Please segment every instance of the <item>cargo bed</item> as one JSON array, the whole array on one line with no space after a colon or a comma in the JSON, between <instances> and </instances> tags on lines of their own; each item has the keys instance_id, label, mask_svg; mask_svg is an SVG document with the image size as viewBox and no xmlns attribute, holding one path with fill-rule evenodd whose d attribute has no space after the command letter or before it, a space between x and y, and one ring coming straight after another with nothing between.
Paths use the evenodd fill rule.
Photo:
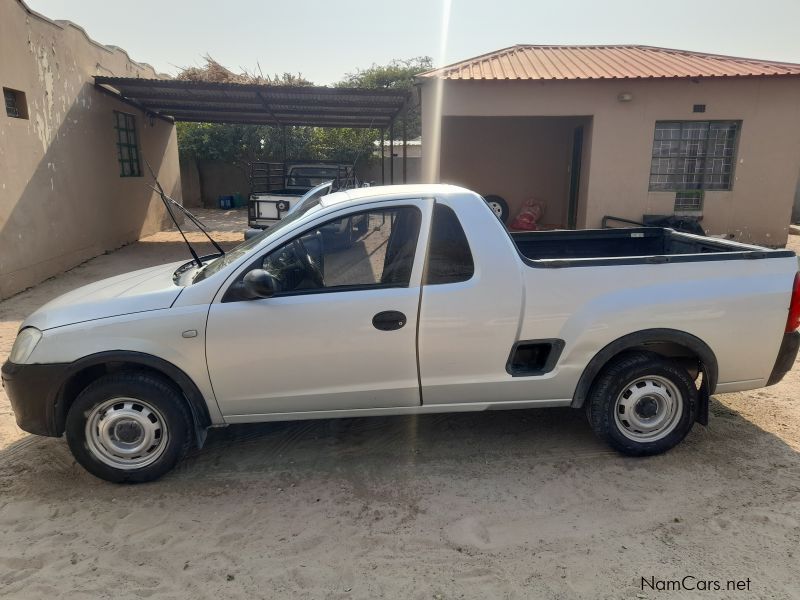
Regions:
<instances>
[{"instance_id":1,"label":"cargo bed","mask_svg":"<svg viewBox=\"0 0 800 600\"><path fill-rule=\"evenodd\" d=\"M794 255L790 250L772 250L731 241L688 234L665 228L646 227L642 228L608 229L568 231L511 232L510 235L521 256L533 266L571 266L651 262L680 262L784 257Z\"/></svg>"}]
</instances>

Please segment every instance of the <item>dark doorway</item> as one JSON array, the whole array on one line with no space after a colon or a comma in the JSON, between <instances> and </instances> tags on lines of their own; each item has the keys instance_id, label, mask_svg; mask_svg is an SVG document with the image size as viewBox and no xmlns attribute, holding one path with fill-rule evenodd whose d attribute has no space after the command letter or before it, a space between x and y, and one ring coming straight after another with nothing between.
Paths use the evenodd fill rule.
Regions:
<instances>
[{"instance_id":1,"label":"dark doorway","mask_svg":"<svg viewBox=\"0 0 800 600\"><path fill-rule=\"evenodd\" d=\"M579 194L584 131L584 126L576 126L573 132L572 154L570 168L570 174L569 197L567 218L568 222L567 225L569 229L576 229L577 223L577 207Z\"/></svg>"}]
</instances>

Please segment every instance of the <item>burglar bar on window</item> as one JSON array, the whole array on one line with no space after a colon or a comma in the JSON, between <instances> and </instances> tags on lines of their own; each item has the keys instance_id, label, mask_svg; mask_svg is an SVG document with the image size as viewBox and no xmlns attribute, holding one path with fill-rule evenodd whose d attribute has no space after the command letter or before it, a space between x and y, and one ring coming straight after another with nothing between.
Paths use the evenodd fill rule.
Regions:
<instances>
[{"instance_id":1,"label":"burglar bar on window","mask_svg":"<svg viewBox=\"0 0 800 600\"><path fill-rule=\"evenodd\" d=\"M719 190L731 190L737 139L741 121L685 121L683 122L656 122L652 154L649 189L653 191Z\"/></svg>"}]
</instances>

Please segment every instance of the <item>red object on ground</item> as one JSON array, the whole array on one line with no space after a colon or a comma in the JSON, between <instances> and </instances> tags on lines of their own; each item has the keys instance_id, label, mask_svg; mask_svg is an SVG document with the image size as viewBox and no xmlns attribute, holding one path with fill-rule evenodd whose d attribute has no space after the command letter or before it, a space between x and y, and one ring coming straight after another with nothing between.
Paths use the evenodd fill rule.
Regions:
<instances>
[{"instance_id":1,"label":"red object on ground","mask_svg":"<svg viewBox=\"0 0 800 600\"><path fill-rule=\"evenodd\" d=\"M537 224L543 215L545 208L545 202L534 198L526 200L523 206L510 225L509 229L525 231L533 231L539 228Z\"/></svg>"}]
</instances>

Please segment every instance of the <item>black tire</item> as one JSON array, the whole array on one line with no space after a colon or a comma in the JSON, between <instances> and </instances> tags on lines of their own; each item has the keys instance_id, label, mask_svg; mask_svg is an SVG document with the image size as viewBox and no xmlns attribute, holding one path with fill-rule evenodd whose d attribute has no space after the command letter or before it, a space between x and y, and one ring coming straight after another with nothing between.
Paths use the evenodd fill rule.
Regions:
<instances>
[{"instance_id":1,"label":"black tire","mask_svg":"<svg viewBox=\"0 0 800 600\"><path fill-rule=\"evenodd\" d=\"M68 444L75 459L89 472L99 478L116 483L140 483L157 479L169 471L184 457L191 447L193 422L190 412L180 392L166 379L147 372L127 371L103 376L92 383L79 394L70 408L67 416L65 431ZM144 410L135 401L143 402L157 424L153 428L161 428L162 434L157 436L158 454L153 462L140 467L117 468L101 459L103 451L93 450L87 436L87 421L99 407L117 398L133 399L132 408L143 414ZM122 403L115 403L112 408L97 413L102 420Z\"/></svg>"},{"instance_id":2,"label":"black tire","mask_svg":"<svg viewBox=\"0 0 800 600\"><path fill-rule=\"evenodd\" d=\"M509 208L507 202L502 197L495 195L488 195L483 198L493 211L504 224L507 222L509 215ZM499 214L497 214L499 210Z\"/></svg>"},{"instance_id":3,"label":"black tire","mask_svg":"<svg viewBox=\"0 0 800 600\"><path fill-rule=\"evenodd\" d=\"M696 418L698 403L698 391L694 382L686 370L674 362L654 353L646 352L630 352L613 359L599 374L593 384L586 401L587 416L591 426L597 436L621 453L632 456L643 456L659 454L669 450L682 441L692 428ZM651 426L655 426L662 405L679 407L674 411L665 410L663 420L670 414L674 415L660 430L653 433L637 429L637 421L647 427L647 418L653 419ZM658 411L655 416L646 416L654 410ZM653 390L654 394L648 395L647 390Z\"/></svg>"}]
</instances>

